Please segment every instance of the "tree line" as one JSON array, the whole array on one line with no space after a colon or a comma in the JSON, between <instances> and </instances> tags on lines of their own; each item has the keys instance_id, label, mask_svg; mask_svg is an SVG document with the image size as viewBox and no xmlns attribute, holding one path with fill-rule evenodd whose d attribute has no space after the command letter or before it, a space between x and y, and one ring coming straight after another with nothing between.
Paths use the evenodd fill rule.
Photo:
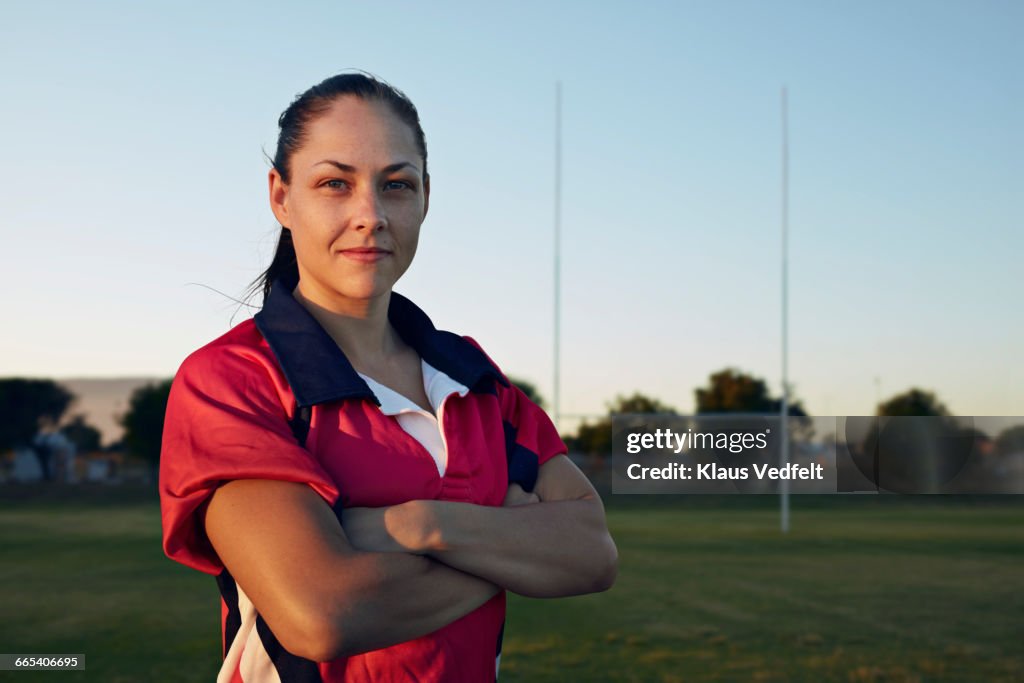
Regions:
<instances>
[{"instance_id":1,"label":"tree line","mask_svg":"<svg viewBox=\"0 0 1024 683\"><path fill-rule=\"evenodd\" d=\"M36 449L35 438L42 431L59 430L73 442L81 453L100 450L100 431L86 422L83 414L66 415L76 399L67 389L52 380L13 378L0 381L0 455L12 449L29 448L37 452L47 476L46 454ZM726 368L710 375L706 385L695 390L696 415L740 413L769 415L781 412L782 397L772 396L765 380L733 368ZM118 419L124 430L123 440L118 447L156 468L159 462L164 416L171 384L170 379L137 388L131 395L127 410ZM607 405L607 414L595 421L581 423L575 434L563 436L571 451L601 456L610 454L612 446L611 414L681 414L672 406L640 392L627 396L618 396ZM892 417L907 416L950 417L950 412L933 392L913 387L884 401L876 407L875 415ZM1005 429L995 440L995 451L1002 453L1024 451L1024 425ZM797 419L797 427L809 417L800 399L790 398L787 414ZM544 407L544 400L531 382L509 377L533 401Z\"/></svg>"},{"instance_id":2,"label":"tree line","mask_svg":"<svg viewBox=\"0 0 1024 683\"><path fill-rule=\"evenodd\" d=\"M41 433L59 431L73 443L80 454L102 450L101 432L86 421L84 414L67 414L77 398L60 383L46 379L6 378L0 381L0 455L12 450L25 449L32 451L39 460L44 479L51 479L50 454L44 441L37 438ZM111 449L122 450L140 458L154 468L158 465L164 418L171 379L141 387L132 393L127 411L117 419L125 431L121 442L111 445Z\"/></svg>"}]
</instances>

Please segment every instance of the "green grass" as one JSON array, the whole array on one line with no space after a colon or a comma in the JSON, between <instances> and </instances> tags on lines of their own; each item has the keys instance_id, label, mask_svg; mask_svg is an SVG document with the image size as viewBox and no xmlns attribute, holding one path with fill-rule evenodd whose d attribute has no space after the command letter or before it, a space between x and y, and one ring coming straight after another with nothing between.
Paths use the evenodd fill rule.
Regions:
<instances>
[{"instance_id":1,"label":"green grass","mask_svg":"<svg viewBox=\"0 0 1024 683\"><path fill-rule=\"evenodd\" d=\"M1024 504L1011 497L974 503L940 498L795 498L791 534L779 535L774 498L736 497L726 498L609 497L609 521L620 551L620 575L614 588L605 594L552 601L527 600L510 595L501 678L502 682L649 681L1024 681ZM166 560L159 546L159 506L146 498L119 503L98 496L0 503L0 652L86 653L87 672L0 673L0 681L213 681L218 670L220 645L218 598L213 579Z\"/></svg>"},{"instance_id":2,"label":"green grass","mask_svg":"<svg viewBox=\"0 0 1024 683\"><path fill-rule=\"evenodd\" d=\"M35 681L98 681L124 683L131 681L214 681L220 656L218 591L213 579L169 561L161 552L159 508L155 501L126 504L24 504L0 507L0 651L7 653L85 653L86 672L0 672L0 680Z\"/></svg>"}]
</instances>

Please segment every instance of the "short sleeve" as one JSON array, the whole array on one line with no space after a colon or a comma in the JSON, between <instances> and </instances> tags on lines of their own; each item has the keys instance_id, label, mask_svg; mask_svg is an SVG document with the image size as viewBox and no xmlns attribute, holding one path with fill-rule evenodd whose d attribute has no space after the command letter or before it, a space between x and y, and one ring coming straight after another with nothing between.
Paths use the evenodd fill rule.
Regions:
<instances>
[{"instance_id":1,"label":"short sleeve","mask_svg":"<svg viewBox=\"0 0 1024 683\"><path fill-rule=\"evenodd\" d=\"M226 346L202 348L187 358L173 380L166 411L160 460L160 493L164 551L170 558L206 573L217 574L224 568L205 533L203 517L210 498L218 486L230 480L243 479L267 479L307 483L332 506L338 499L338 488L310 452L298 444L288 423L288 415L268 368L254 351Z\"/></svg>"},{"instance_id":2,"label":"short sleeve","mask_svg":"<svg viewBox=\"0 0 1024 683\"><path fill-rule=\"evenodd\" d=\"M567 453L568 449L560 437L554 424L545 411L527 397L523 391L513 384L510 388L503 388L502 399L504 419L510 423L516 432L515 441L517 445L534 453L538 459L538 465L542 465L555 456Z\"/></svg>"},{"instance_id":3,"label":"short sleeve","mask_svg":"<svg viewBox=\"0 0 1024 683\"><path fill-rule=\"evenodd\" d=\"M510 382L508 387L499 385L497 389L506 436L509 466L509 480L520 483L525 490L531 491L536 481L538 467L560 454L566 454L568 450L551 419L543 409L527 397L523 391ZM464 338L487 356L480 345L470 337ZM497 365L488 357L489 362L500 372Z\"/></svg>"}]
</instances>

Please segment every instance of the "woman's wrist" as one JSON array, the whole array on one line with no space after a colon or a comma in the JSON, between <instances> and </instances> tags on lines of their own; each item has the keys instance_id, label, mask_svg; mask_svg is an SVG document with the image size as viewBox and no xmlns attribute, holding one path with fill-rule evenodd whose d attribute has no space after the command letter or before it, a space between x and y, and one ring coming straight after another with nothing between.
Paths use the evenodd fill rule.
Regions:
<instances>
[{"instance_id":1,"label":"woman's wrist","mask_svg":"<svg viewBox=\"0 0 1024 683\"><path fill-rule=\"evenodd\" d=\"M387 508L384 517L384 523L389 534L403 547L409 552L420 554L427 554L439 548L441 544L441 528L439 516L440 510L436 500L413 500Z\"/></svg>"}]
</instances>

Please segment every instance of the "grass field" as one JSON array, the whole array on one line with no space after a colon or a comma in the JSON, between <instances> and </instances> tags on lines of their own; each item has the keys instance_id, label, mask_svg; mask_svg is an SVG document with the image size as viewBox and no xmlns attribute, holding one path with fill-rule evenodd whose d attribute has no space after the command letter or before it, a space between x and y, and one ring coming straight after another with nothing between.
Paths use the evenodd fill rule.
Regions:
<instances>
[{"instance_id":1,"label":"grass field","mask_svg":"<svg viewBox=\"0 0 1024 683\"><path fill-rule=\"evenodd\" d=\"M1013 498L969 502L938 498L795 498L791 534L780 537L774 499L753 497L670 499L609 496L609 522L621 552L618 584L607 594L553 601L534 601L511 596L501 675L502 682L652 681L1022 681L1024 674L1024 502ZM87 672L0 673L0 681L213 681L219 664L218 598L213 579L170 563L159 549L159 506L145 497L121 502L73 495L67 498L0 502L0 653L85 653Z\"/></svg>"}]
</instances>

